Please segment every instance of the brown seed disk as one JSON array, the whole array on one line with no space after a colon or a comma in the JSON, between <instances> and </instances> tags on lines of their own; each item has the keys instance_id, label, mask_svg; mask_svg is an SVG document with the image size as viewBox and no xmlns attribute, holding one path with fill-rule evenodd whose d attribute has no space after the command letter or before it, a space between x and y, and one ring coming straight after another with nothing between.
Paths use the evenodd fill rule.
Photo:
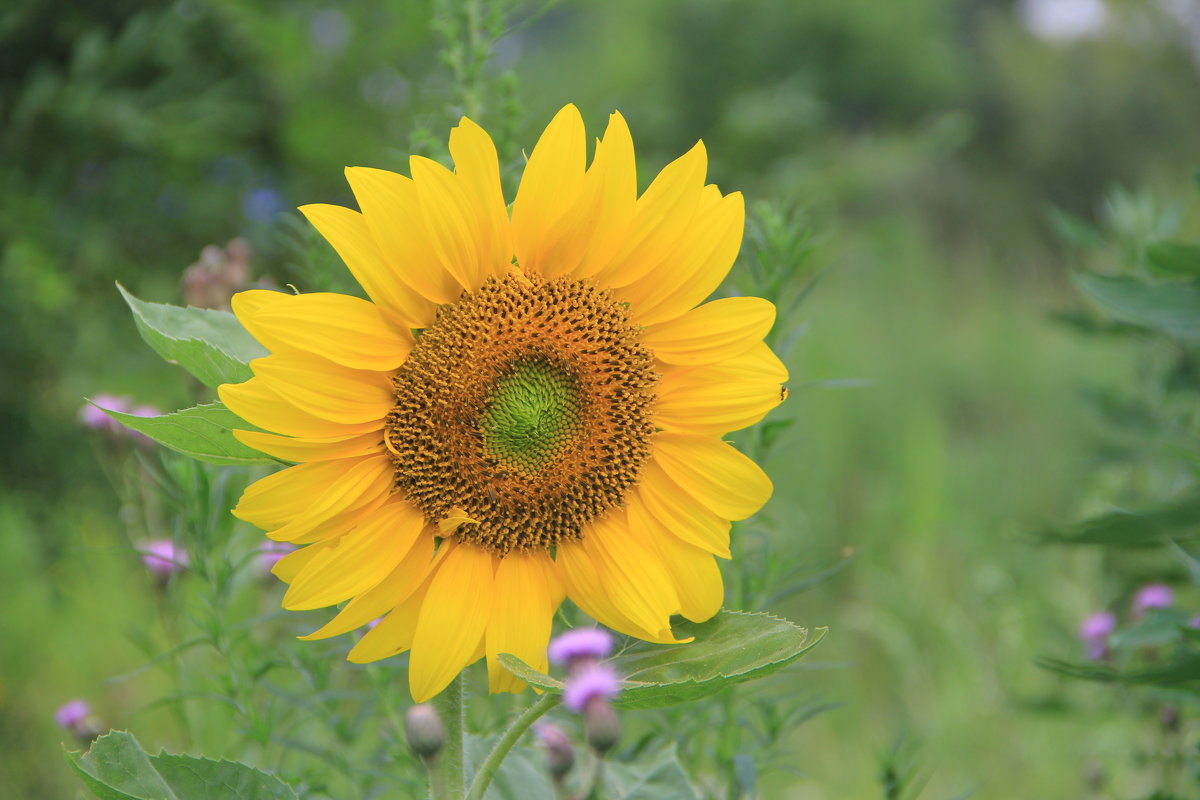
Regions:
<instances>
[{"instance_id":1,"label":"brown seed disk","mask_svg":"<svg viewBox=\"0 0 1200 800\"><path fill-rule=\"evenodd\" d=\"M457 539L486 547L499 556L580 538L583 526L621 504L649 455L656 381L652 353L640 342L639 329L630 322L625 307L589 282L512 274L500 279L490 278L479 290L441 308L393 379L397 401L386 422L386 436L396 464L396 485L434 524L446 518L457 507L473 520L456 528ZM497 445L497 403L508 403L511 382L529 374L545 377L554 390L540 412L551 433L538 442L532 458Z\"/></svg>"}]
</instances>

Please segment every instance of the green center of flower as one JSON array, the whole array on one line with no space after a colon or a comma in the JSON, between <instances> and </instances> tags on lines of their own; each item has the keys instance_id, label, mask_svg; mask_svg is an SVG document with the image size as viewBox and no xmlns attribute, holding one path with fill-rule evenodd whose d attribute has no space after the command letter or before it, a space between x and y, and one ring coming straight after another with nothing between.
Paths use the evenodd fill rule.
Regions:
<instances>
[{"instance_id":1,"label":"green center of flower","mask_svg":"<svg viewBox=\"0 0 1200 800\"><path fill-rule=\"evenodd\" d=\"M581 431L581 405L576 378L562 366L542 358L516 360L510 367L508 373L496 381L495 388L480 421L485 452L500 465L530 475L536 474L574 441Z\"/></svg>"}]
</instances>

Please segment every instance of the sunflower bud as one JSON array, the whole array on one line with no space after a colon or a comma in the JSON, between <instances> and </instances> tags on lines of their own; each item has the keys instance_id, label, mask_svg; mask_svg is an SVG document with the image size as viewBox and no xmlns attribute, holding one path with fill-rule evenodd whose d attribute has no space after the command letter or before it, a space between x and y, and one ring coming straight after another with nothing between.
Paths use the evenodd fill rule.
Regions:
<instances>
[{"instance_id":1,"label":"sunflower bud","mask_svg":"<svg viewBox=\"0 0 1200 800\"><path fill-rule=\"evenodd\" d=\"M407 743L414 753L424 761L432 761L445 743L446 735L445 727L433 705L421 703L410 707L405 715L405 732Z\"/></svg>"}]
</instances>

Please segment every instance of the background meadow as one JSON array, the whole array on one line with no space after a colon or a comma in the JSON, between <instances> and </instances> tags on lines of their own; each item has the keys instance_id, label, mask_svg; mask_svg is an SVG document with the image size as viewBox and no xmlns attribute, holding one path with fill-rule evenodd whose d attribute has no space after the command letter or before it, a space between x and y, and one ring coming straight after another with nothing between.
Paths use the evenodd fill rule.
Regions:
<instances>
[{"instance_id":1,"label":"background meadow","mask_svg":"<svg viewBox=\"0 0 1200 800\"><path fill-rule=\"evenodd\" d=\"M718 697L672 715L626 711L626 746L653 736L677 739L684 764L737 757L736 779L697 776L700 796L783 798L1143 798L1164 785L1161 723L1132 690L1072 680L1038 665L1039 656L1080 661L1079 620L1103 606L1124 614L1131 591L1154 579L1172 583L1180 609L1200 612L1200 596L1177 557L1154 549L1129 556L1042 544L1035 534L1123 504L1148 503L1177 488L1194 467L1167 470L1156 458L1196 427L1186 411L1169 432L1137 414L1182 403L1153 382L1177 347L1148 336L1098 332L1072 272L1124 272L1161 238L1200 241L1200 9L1195 2L1108 1L1103 26L1070 30L1037 16L1038 3L967 0L640 3L635 0L511 3L390 0L367 5L231 0L89 4L17 1L0 10L0 663L0 786L14 797L72 797L80 788L62 758L55 708L85 696L106 725L132 730L146 747L242 758L301 780L313 797L410 796L388 773L407 758L393 721L407 702L396 668L347 666L341 641L263 653L325 617L278 612L279 587L250 574L257 534L220 513L249 475L197 468L84 428L77 417L84 398L106 391L169 410L201 400L201 390L143 346L114 280L148 301L182 303L181 275L205 247L245 238L253 277L312 291L346 286L333 252L318 243L293 208L308 202L353 203L341 171L348 164L405 170L409 153L441 154L449 128L465 110L497 137L510 182L546 120L567 101L578 104L594 136L614 108L629 120L644 179L703 137L710 156L710 181L745 193L752 212L746 247L725 291L754 293L754 264L770 263L802 297L777 323L793 380L766 463L777 489L765 511L736 530L743 556L727 567L729 607L768 611L831 632L808 658L731 702ZM178 532L181 518L190 534L218 534L222 547L164 593L143 570L133 543ZM1196 765L1194 708L1179 705L1185 768ZM202 488L211 505L196 508L153 486ZM1197 797L1196 784L1175 776L1177 797ZM335 730L315 730L316 712L336 717ZM350 758L377 765L379 773L355 774ZM178 696L180 670L200 689ZM477 707L482 726L504 709ZM742 732L711 735L710 721Z\"/></svg>"}]
</instances>

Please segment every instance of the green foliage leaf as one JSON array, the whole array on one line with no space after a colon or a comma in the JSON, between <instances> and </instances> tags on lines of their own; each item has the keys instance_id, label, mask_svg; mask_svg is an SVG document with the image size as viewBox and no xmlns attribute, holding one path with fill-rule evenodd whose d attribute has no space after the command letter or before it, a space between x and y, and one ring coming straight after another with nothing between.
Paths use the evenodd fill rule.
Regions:
<instances>
[{"instance_id":1,"label":"green foliage leaf","mask_svg":"<svg viewBox=\"0 0 1200 800\"><path fill-rule=\"evenodd\" d=\"M1043 531L1038 535L1045 543L1099 545L1118 547L1142 547L1157 546L1169 539L1183 540L1195 537L1200 531L1200 492L1156 507L1133 511L1116 511L1092 518L1063 529Z\"/></svg>"},{"instance_id":2,"label":"green foliage leaf","mask_svg":"<svg viewBox=\"0 0 1200 800\"><path fill-rule=\"evenodd\" d=\"M606 766L604 777L605 795L613 800L697 800L698 796L677 757L675 746L673 744L648 757L642 756L635 762L609 762Z\"/></svg>"},{"instance_id":3,"label":"green foliage leaf","mask_svg":"<svg viewBox=\"0 0 1200 800\"><path fill-rule=\"evenodd\" d=\"M207 386L214 388L224 383L241 383L253 376L247 362L268 354L230 312L176 306L141 301L117 284L119 290L132 311L140 333L145 341L167 361L181 366Z\"/></svg>"},{"instance_id":4,"label":"green foliage leaf","mask_svg":"<svg viewBox=\"0 0 1200 800\"><path fill-rule=\"evenodd\" d=\"M680 622L672 627L678 638L695 637L693 642L676 645L664 645L636 642L615 655L609 662L624 680L621 694L613 704L623 708L653 708L691 701L711 694L727 686L766 676L793 662L814 647L827 632L827 628L817 629L817 635L811 638L807 629L768 614L723 610L705 623ZM534 686L553 691L562 691L562 682L534 669L510 654L501 654L500 661L513 673Z\"/></svg>"},{"instance_id":5,"label":"green foliage leaf","mask_svg":"<svg viewBox=\"0 0 1200 800\"><path fill-rule=\"evenodd\" d=\"M1081 290L1116 319L1163 333L1175 338L1191 342L1200 342L1200 281L1170 281L1154 283L1138 278L1125 276L1075 275L1075 281Z\"/></svg>"},{"instance_id":6,"label":"green foliage leaf","mask_svg":"<svg viewBox=\"0 0 1200 800\"><path fill-rule=\"evenodd\" d=\"M1200 275L1200 245L1189 244L1177 242L1165 241L1152 244L1147 248L1146 255L1149 264L1162 272L1176 275L1191 276Z\"/></svg>"},{"instance_id":7,"label":"green foliage leaf","mask_svg":"<svg viewBox=\"0 0 1200 800\"><path fill-rule=\"evenodd\" d=\"M240 800L298 800L295 792L277 778L240 763L164 753L148 756L133 736L123 731L114 731L96 740L86 754L67 752L66 756L80 778L100 800L224 800L231 797Z\"/></svg>"},{"instance_id":8,"label":"green foliage leaf","mask_svg":"<svg viewBox=\"0 0 1200 800\"><path fill-rule=\"evenodd\" d=\"M240 465L261 463L272 464L284 463L240 443L231 433L232 428L254 429L221 403L211 403L155 417L142 417L104 409L108 415L122 424L173 450L205 462L221 465Z\"/></svg>"}]
</instances>

